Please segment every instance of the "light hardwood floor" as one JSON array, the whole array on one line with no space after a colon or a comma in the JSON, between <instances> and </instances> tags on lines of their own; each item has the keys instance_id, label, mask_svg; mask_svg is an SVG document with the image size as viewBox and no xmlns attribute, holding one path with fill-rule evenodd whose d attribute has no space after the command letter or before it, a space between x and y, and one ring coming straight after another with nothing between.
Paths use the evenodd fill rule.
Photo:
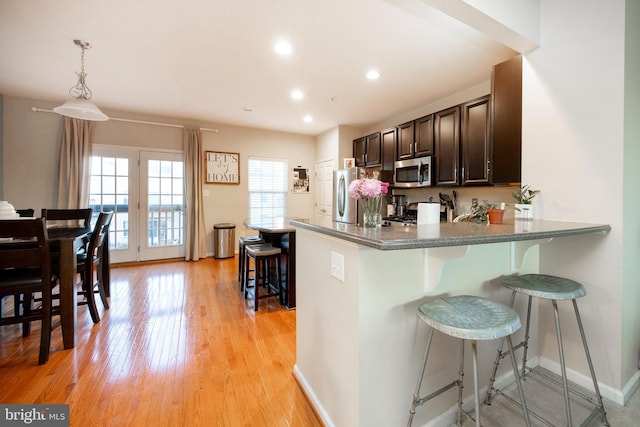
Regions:
<instances>
[{"instance_id":1,"label":"light hardwood floor","mask_svg":"<svg viewBox=\"0 0 640 427\"><path fill-rule=\"evenodd\" d=\"M15 325L0 327L0 403L70 403L71 426L322 426L292 375L295 358L295 310L289 311L278 305L275 298L260 301L260 311L254 313L252 301L244 301L236 282L237 262L236 258L224 260L205 259L198 262L176 262L117 268L112 269L111 309L104 311L97 298L102 320L94 326L85 305L78 308L77 345L73 350L63 350L60 327L53 330L50 360L46 365L38 366L39 326L34 325L31 337L22 339L20 327Z\"/></svg>"}]
</instances>

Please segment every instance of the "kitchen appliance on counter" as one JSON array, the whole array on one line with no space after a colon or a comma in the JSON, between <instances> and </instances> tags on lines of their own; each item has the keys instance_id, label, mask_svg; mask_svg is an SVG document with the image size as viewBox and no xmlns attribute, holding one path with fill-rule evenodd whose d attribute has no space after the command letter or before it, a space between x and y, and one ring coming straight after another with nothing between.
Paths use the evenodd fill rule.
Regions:
<instances>
[{"instance_id":1,"label":"kitchen appliance on counter","mask_svg":"<svg viewBox=\"0 0 640 427\"><path fill-rule=\"evenodd\" d=\"M351 183L357 179L364 177L365 172L365 168L356 167L334 171L333 184L333 192L334 198L333 209L333 213L332 217L335 222L339 222L353 224L361 224L363 217L363 209L360 202L350 197L348 193L348 188ZM387 201L385 197L382 198L380 214L385 218L387 209Z\"/></svg>"},{"instance_id":2,"label":"kitchen appliance on counter","mask_svg":"<svg viewBox=\"0 0 640 427\"><path fill-rule=\"evenodd\" d=\"M431 186L432 184L432 177L431 179L432 170L431 166L432 162L431 156L398 161L394 162L394 187L399 188L415 188Z\"/></svg>"}]
</instances>

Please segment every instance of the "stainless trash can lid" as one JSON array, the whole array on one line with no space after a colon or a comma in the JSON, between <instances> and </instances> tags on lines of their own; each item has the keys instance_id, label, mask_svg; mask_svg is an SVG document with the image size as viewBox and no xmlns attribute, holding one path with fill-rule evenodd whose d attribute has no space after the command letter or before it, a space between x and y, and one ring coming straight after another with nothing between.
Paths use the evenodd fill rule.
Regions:
<instances>
[{"instance_id":1,"label":"stainless trash can lid","mask_svg":"<svg viewBox=\"0 0 640 427\"><path fill-rule=\"evenodd\" d=\"M219 223L214 225L214 229L224 229L235 228L235 224L233 223Z\"/></svg>"}]
</instances>

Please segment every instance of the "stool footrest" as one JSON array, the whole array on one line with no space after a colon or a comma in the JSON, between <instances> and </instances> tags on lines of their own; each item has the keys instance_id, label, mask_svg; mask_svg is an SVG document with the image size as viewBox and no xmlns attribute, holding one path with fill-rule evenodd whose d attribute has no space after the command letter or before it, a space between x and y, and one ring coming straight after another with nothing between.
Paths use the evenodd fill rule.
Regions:
<instances>
[{"instance_id":1,"label":"stool footrest","mask_svg":"<svg viewBox=\"0 0 640 427\"><path fill-rule=\"evenodd\" d=\"M450 384L446 385L424 397L416 397L416 406L420 406L432 399L454 387L460 386L460 380L453 380Z\"/></svg>"}]
</instances>

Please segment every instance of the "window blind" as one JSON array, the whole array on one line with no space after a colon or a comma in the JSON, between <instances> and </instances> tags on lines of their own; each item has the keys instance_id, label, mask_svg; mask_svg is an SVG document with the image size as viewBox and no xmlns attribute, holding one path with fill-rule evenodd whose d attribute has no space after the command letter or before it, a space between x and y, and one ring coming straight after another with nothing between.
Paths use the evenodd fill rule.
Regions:
<instances>
[{"instance_id":1,"label":"window blind","mask_svg":"<svg viewBox=\"0 0 640 427\"><path fill-rule=\"evenodd\" d=\"M286 160L267 159L255 158L250 157L248 160L248 181L249 203L249 217L251 222L256 222L262 220L286 216L287 210L287 199L288 185L287 175L288 165Z\"/></svg>"}]
</instances>

